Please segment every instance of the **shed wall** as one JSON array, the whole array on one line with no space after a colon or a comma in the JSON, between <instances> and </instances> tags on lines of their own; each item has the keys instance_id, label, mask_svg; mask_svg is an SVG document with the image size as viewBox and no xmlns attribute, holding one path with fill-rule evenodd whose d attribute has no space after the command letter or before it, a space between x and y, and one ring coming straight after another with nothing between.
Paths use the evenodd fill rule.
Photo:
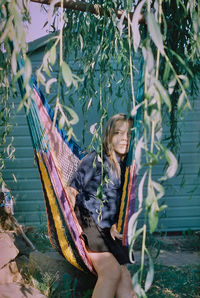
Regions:
<instances>
[{"instance_id":1,"label":"shed wall","mask_svg":"<svg viewBox=\"0 0 200 298\"><path fill-rule=\"evenodd\" d=\"M178 122L178 126L181 132L180 163L182 170L178 176L168 181L165 186L166 192L162 201L169 207L163 212L159 222L158 231L181 231L190 229L195 230L200 230L200 152L199 146L200 142L200 102L197 97L192 110L185 113L184 120ZM32 143L30 136L25 114L23 109L18 113L14 112L15 116L13 119L14 128L12 134L14 137L14 145L16 149L15 153L16 159L13 161L6 160L6 168L2 174L16 201L15 208L15 215L19 222L24 224L36 226L46 223L46 217L43 196L41 188L41 184L36 164L35 165ZM81 106L76 106L77 112L80 117L80 122L75 128L75 132L81 141L81 130L84 120L81 116ZM35 69L41 61L42 52L37 51L32 55L33 69ZM154 180L162 175L163 167L158 165L154 171ZM88 117L91 124L97 121L98 117L92 110ZM125 106L119 104L114 112L125 111ZM15 111L21 99L19 96L15 103ZM86 142L92 137L87 133L88 140ZM169 133L166 129L165 133L166 137ZM138 181L142 178L139 174ZM140 224L144 220L141 217ZM137 84L137 80L134 82Z\"/></svg>"}]
</instances>

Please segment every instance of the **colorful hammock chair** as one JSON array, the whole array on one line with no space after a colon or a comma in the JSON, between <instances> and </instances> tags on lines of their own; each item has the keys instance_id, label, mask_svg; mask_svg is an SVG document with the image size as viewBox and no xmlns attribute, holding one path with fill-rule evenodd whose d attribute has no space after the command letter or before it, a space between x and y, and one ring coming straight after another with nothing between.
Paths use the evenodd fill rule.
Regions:
<instances>
[{"instance_id":1,"label":"colorful hammock chair","mask_svg":"<svg viewBox=\"0 0 200 298\"><path fill-rule=\"evenodd\" d=\"M74 172L77 168L81 160L85 155L81 149L72 138L69 140L64 130L59 128L57 122L53 123L53 112L44 96L38 86L34 79L32 85L33 95L30 100L31 102L27 112L27 118L33 145L35 155L40 175L45 202L48 226L48 231L51 244L66 260L79 269L88 272L96 274L87 252L84 242L81 237L81 230L68 196L66 192L66 188ZM130 216L134 213L136 192L136 178L135 165L133 161L133 141L135 134L133 131L127 162L124 185L118 224L118 229L123 235L123 243L127 246L127 235L128 223ZM20 78L19 84L22 95L24 95L23 88L23 78ZM137 124L134 121L134 126Z\"/></svg>"}]
</instances>

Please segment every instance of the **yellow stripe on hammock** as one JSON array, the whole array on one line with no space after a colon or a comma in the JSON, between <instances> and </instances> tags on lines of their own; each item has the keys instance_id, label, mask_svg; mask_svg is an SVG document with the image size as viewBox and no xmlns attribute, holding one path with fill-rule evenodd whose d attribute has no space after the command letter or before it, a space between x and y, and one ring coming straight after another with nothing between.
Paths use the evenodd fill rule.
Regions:
<instances>
[{"instance_id":1,"label":"yellow stripe on hammock","mask_svg":"<svg viewBox=\"0 0 200 298\"><path fill-rule=\"evenodd\" d=\"M68 243L60 217L58 208L55 201L54 195L49 177L45 166L41 157L37 152L38 161L43 181L44 181L45 188L51 209L52 214L56 229L59 242L62 252L65 258L73 265L79 269L83 271L83 270L78 264L75 257L71 247Z\"/></svg>"},{"instance_id":2,"label":"yellow stripe on hammock","mask_svg":"<svg viewBox=\"0 0 200 298\"><path fill-rule=\"evenodd\" d=\"M129 168L127 166L125 173L125 177L123 189L121 201L120 211L119 216L117 228L118 232L121 232L121 228L123 223L122 224L124 210L125 200L126 192L128 177L129 172Z\"/></svg>"}]
</instances>

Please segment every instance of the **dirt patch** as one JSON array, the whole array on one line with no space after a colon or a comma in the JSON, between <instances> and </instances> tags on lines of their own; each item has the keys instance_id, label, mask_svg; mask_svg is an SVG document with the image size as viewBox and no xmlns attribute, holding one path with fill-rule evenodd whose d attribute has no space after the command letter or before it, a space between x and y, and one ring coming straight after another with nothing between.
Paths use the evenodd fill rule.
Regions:
<instances>
[{"instance_id":1,"label":"dirt patch","mask_svg":"<svg viewBox=\"0 0 200 298\"><path fill-rule=\"evenodd\" d=\"M190 235L178 235L160 236L156 236L155 238L160 244L161 249L164 249L170 251L190 251L199 252L200 250L200 232L194 232Z\"/></svg>"},{"instance_id":2,"label":"dirt patch","mask_svg":"<svg viewBox=\"0 0 200 298\"><path fill-rule=\"evenodd\" d=\"M190 235L186 234L180 234L162 235L164 236L158 235L148 235L147 238L146 244L149 251L154 260L154 263L160 264L168 266L177 266L196 265L200 265L200 232L194 232ZM141 251L141 246L142 240L141 238L137 240L134 248L134 252L136 263L140 263Z\"/></svg>"},{"instance_id":3,"label":"dirt patch","mask_svg":"<svg viewBox=\"0 0 200 298\"><path fill-rule=\"evenodd\" d=\"M163 235L155 234L153 235L147 234L146 243L147 248L150 250L155 249L159 250L178 251L188 251L199 252L200 250L200 231L195 231L197 232L192 232L191 234L177 233L172 233L167 235ZM142 237L138 237L137 241L135 242L134 249L135 251L141 250L142 244Z\"/></svg>"}]
</instances>

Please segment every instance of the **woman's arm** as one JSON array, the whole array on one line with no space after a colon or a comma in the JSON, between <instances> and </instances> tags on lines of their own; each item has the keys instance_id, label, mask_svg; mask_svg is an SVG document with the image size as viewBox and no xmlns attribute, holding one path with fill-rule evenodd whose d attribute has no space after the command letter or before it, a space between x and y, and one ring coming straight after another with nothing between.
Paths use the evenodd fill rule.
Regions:
<instances>
[{"instance_id":1,"label":"woman's arm","mask_svg":"<svg viewBox=\"0 0 200 298\"><path fill-rule=\"evenodd\" d=\"M76 197L79 192L74 188L70 186L69 185L66 189L66 193L69 200L73 209L74 209L76 201Z\"/></svg>"}]
</instances>

